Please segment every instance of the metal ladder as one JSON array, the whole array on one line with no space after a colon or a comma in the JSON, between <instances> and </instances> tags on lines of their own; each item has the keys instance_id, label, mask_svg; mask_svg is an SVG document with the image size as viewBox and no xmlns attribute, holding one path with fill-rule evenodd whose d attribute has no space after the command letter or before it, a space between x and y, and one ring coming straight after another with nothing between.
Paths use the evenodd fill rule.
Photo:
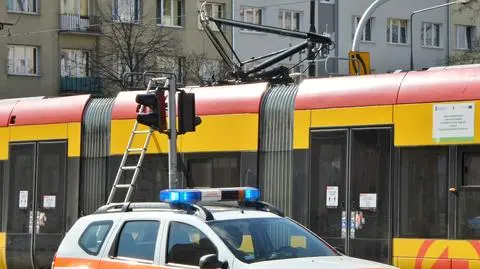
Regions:
<instances>
[{"instance_id":1,"label":"metal ladder","mask_svg":"<svg viewBox=\"0 0 480 269\"><path fill-rule=\"evenodd\" d=\"M124 202L129 202L144 158L146 152L152 135L155 130L151 127L147 130L139 130L139 124L136 120L130 136L130 137L121 162L118 170L111 190L107 201L107 205L112 203L117 189L128 189L125 197ZM154 78L150 79L147 87L146 93L150 93L158 89L159 86L155 84L165 79L163 78ZM125 165L129 155L129 154L133 152L140 152L140 156L138 161L135 166L127 166ZM146 135L145 141L142 148L132 148L132 144L134 139L136 135ZM122 176L124 171L131 171L134 170L134 173L129 184L118 184ZM139 109L140 113L144 111L144 107L142 104ZM154 83L156 86L155 88Z\"/></svg>"}]
</instances>

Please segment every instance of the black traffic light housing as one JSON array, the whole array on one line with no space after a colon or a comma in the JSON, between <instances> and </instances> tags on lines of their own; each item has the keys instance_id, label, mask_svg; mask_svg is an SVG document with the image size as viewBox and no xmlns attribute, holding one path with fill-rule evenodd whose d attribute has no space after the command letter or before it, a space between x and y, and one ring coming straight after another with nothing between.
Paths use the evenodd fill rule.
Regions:
<instances>
[{"instance_id":1,"label":"black traffic light housing","mask_svg":"<svg viewBox=\"0 0 480 269\"><path fill-rule=\"evenodd\" d=\"M178 95L178 134L184 134L188 132L194 132L197 125L201 124L201 118L195 115L195 97L194 93L187 93L181 90Z\"/></svg>"},{"instance_id":2,"label":"black traffic light housing","mask_svg":"<svg viewBox=\"0 0 480 269\"><path fill-rule=\"evenodd\" d=\"M140 105L138 106L144 105L144 111L138 111L137 115L137 119L138 123L151 127L156 130L161 131L161 132L167 130L166 111L166 98L163 89L157 89L155 92L142 94L138 94L136 97L136 102Z\"/></svg>"}]
</instances>

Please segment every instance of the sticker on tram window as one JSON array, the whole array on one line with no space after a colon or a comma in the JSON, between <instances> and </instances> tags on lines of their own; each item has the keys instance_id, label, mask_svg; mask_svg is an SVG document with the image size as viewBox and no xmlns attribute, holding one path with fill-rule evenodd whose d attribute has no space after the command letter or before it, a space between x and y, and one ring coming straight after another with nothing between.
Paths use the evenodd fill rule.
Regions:
<instances>
[{"instance_id":1,"label":"sticker on tram window","mask_svg":"<svg viewBox=\"0 0 480 269\"><path fill-rule=\"evenodd\" d=\"M326 206L329 208L337 208L338 206L338 186L327 186L326 189Z\"/></svg>"},{"instance_id":2,"label":"sticker on tram window","mask_svg":"<svg viewBox=\"0 0 480 269\"><path fill-rule=\"evenodd\" d=\"M19 208L26 209L28 205L28 190L20 190L19 193Z\"/></svg>"},{"instance_id":3,"label":"sticker on tram window","mask_svg":"<svg viewBox=\"0 0 480 269\"><path fill-rule=\"evenodd\" d=\"M56 204L56 196L54 195L45 195L43 198L43 208L55 208Z\"/></svg>"},{"instance_id":4,"label":"sticker on tram window","mask_svg":"<svg viewBox=\"0 0 480 269\"><path fill-rule=\"evenodd\" d=\"M375 193L360 193L360 208L363 209L376 209L377 198L377 194Z\"/></svg>"}]
</instances>

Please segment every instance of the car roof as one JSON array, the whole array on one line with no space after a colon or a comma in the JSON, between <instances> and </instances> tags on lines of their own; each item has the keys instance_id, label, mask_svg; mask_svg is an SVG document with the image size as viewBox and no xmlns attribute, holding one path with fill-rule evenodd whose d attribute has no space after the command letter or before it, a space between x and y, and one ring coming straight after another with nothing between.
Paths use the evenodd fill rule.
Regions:
<instances>
[{"instance_id":1,"label":"car roof","mask_svg":"<svg viewBox=\"0 0 480 269\"><path fill-rule=\"evenodd\" d=\"M235 209L227 208L219 209L221 210L215 209L210 208L212 207L207 207L212 213L215 221L216 220L241 219L256 218L263 218L267 217L274 218L279 218L281 217L277 215L269 212L253 210L249 209L243 210L239 208Z\"/></svg>"},{"instance_id":2,"label":"car roof","mask_svg":"<svg viewBox=\"0 0 480 269\"><path fill-rule=\"evenodd\" d=\"M158 217L171 219L178 218L178 215L187 215L203 221L207 221L235 219L284 217L283 213L268 205L265 208L258 205L266 205L262 203L242 207L235 203L210 203L186 204L181 206L164 203L157 203L134 203L107 205L100 208L90 216L92 220L113 220L119 218L158 218Z\"/></svg>"}]
</instances>

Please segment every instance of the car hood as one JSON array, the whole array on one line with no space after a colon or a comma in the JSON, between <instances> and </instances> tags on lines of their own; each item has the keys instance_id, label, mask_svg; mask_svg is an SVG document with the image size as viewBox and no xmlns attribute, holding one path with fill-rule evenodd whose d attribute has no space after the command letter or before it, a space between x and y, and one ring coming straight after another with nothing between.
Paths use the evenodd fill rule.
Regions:
<instances>
[{"instance_id":1,"label":"car hood","mask_svg":"<svg viewBox=\"0 0 480 269\"><path fill-rule=\"evenodd\" d=\"M345 256L326 256L324 257L318 257L298 258L284 259L265 261L255 263L246 265L245 268L256 269L272 268L279 269L289 269L293 268L310 269L395 269L396 267L389 265L371 261Z\"/></svg>"}]
</instances>

